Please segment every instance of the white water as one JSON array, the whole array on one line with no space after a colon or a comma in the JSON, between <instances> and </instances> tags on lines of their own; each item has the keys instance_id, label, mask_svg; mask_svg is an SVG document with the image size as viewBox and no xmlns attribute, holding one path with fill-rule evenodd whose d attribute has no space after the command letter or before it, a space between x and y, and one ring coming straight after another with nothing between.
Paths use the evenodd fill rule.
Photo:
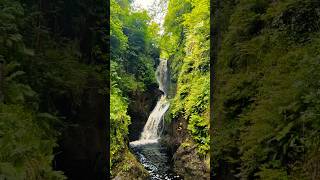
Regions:
<instances>
[{"instance_id":1,"label":"white water","mask_svg":"<svg viewBox=\"0 0 320 180\"><path fill-rule=\"evenodd\" d=\"M131 146L134 146L148 144L157 143L159 138L160 138L163 128L164 118L164 116L169 107L170 103L168 101L166 97L167 93L168 73L168 69L167 60L161 59L160 58L160 63L157 69L156 74L156 78L159 84L159 90L160 90L164 93L158 101L155 107L149 116L139 140L131 142L130 143Z\"/></svg>"},{"instance_id":2,"label":"white water","mask_svg":"<svg viewBox=\"0 0 320 180\"><path fill-rule=\"evenodd\" d=\"M167 60L161 59L160 58L160 62L158 67L156 71L156 78L158 82L159 86L159 90L161 90L164 94L165 97L167 94L168 82L169 78L168 73L168 67Z\"/></svg>"}]
</instances>

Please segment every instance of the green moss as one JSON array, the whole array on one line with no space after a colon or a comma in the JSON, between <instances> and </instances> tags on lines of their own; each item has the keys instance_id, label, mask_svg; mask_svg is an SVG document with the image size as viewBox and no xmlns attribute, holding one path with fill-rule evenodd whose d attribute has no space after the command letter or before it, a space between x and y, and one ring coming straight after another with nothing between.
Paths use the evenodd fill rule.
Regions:
<instances>
[{"instance_id":1,"label":"green moss","mask_svg":"<svg viewBox=\"0 0 320 180\"><path fill-rule=\"evenodd\" d=\"M132 179L143 180L148 178L149 174L139 162L133 154L127 149L121 153L121 158L122 156L121 162L120 162L113 167L112 175L113 177L117 177L121 179Z\"/></svg>"}]
</instances>

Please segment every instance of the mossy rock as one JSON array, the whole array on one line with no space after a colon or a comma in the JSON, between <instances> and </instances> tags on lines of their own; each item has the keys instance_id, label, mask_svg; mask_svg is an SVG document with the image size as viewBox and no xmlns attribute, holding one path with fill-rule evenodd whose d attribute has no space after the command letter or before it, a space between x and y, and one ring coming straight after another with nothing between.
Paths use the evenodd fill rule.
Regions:
<instances>
[{"instance_id":1,"label":"mossy rock","mask_svg":"<svg viewBox=\"0 0 320 180\"><path fill-rule=\"evenodd\" d=\"M181 144L174 155L173 160L174 158L174 166L175 172L176 172L181 176L183 176L185 180L191 180L195 177L200 180L206 180L210 179L210 176L209 157L204 158L200 157L195 144L193 141L187 139Z\"/></svg>"},{"instance_id":2,"label":"mossy rock","mask_svg":"<svg viewBox=\"0 0 320 180\"><path fill-rule=\"evenodd\" d=\"M135 180L144 180L149 179L149 175L148 171L144 169L144 168L139 162L133 154L128 150L126 150L123 154L123 160L115 166L112 170L112 171L114 174L113 180L126 180L130 179Z\"/></svg>"}]
</instances>

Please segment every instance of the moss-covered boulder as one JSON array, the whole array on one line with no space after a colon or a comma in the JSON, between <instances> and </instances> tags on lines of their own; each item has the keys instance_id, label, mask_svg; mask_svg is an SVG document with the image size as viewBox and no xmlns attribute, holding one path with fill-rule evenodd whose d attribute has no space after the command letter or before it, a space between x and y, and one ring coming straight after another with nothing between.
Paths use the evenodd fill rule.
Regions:
<instances>
[{"instance_id":1,"label":"moss-covered boulder","mask_svg":"<svg viewBox=\"0 0 320 180\"><path fill-rule=\"evenodd\" d=\"M115 165L116 166L112 169L113 175L112 179L115 180L130 180L145 180L149 178L149 174L139 162L136 158L129 150L125 150L124 154L123 155L123 160Z\"/></svg>"}]
</instances>

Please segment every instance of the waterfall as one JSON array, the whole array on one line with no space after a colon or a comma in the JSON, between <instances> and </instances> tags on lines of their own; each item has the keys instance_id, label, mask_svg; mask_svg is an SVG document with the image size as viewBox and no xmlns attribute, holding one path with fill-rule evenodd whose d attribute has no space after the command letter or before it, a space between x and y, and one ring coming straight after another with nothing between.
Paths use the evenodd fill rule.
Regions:
<instances>
[{"instance_id":1,"label":"waterfall","mask_svg":"<svg viewBox=\"0 0 320 180\"><path fill-rule=\"evenodd\" d=\"M161 59L160 58L160 62L158 68L157 66L156 74L156 78L158 82L159 86L159 91L160 89L163 93L163 94L158 101L155 107L149 116L139 140L138 141L134 141L129 144L134 145L132 146L137 145L151 143L156 143L160 137L163 129L163 125L160 124L165 122L164 121L164 116L169 107L170 104L167 99L168 83L169 78L168 75L168 67L167 60Z\"/></svg>"},{"instance_id":2,"label":"waterfall","mask_svg":"<svg viewBox=\"0 0 320 180\"><path fill-rule=\"evenodd\" d=\"M168 75L168 67L167 60L161 59L160 58L160 62L158 67L156 71L156 78L159 85L159 90L161 90L164 94L165 97L167 94L169 78L168 80L169 76Z\"/></svg>"}]
</instances>

